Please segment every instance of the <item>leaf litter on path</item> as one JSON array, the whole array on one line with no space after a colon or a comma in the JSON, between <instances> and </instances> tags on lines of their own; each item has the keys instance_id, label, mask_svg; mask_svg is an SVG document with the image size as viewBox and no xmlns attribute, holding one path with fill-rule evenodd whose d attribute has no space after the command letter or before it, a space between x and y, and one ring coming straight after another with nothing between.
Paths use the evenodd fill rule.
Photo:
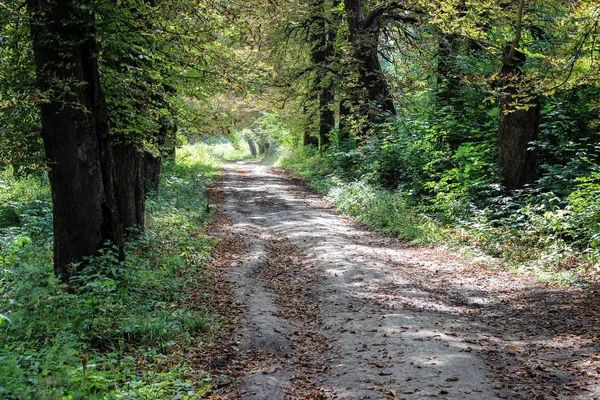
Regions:
<instances>
[{"instance_id":1,"label":"leaf litter on path","mask_svg":"<svg viewBox=\"0 0 600 400\"><path fill-rule=\"evenodd\" d=\"M209 201L219 207L210 231L219 239L210 268L213 285L207 307L223 317L223 326L214 332L214 340L199 344L194 359L200 369L207 369L218 382L214 397L247 399L404 398L484 399L489 398L533 399L600 398L598 289L583 291L562 287L542 285L527 276L508 271L474 265L436 248L411 246L368 231L336 212L285 172L250 163L225 166L221 182L209 191Z\"/></svg>"}]
</instances>

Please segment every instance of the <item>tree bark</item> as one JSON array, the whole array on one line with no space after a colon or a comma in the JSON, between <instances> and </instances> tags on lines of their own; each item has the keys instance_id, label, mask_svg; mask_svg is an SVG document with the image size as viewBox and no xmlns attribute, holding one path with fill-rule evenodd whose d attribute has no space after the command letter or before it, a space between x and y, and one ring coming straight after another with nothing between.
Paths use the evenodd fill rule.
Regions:
<instances>
[{"instance_id":1,"label":"tree bark","mask_svg":"<svg viewBox=\"0 0 600 400\"><path fill-rule=\"evenodd\" d=\"M144 231L145 225L145 208L146 192L144 182L144 154L132 144L123 141L114 145L113 150L115 160L116 174L116 196L120 217L126 237L135 237L139 233Z\"/></svg>"},{"instance_id":2,"label":"tree bark","mask_svg":"<svg viewBox=\"0 0 600 400\"><path fill-rule=\"evenodd\" d=\"M388 116L397 114L389 90L389 88L378 58L379 36L381 27L380 17L366 18L363 12L362 0L344 0L349 32L348 39L353 49L355 64L354 73L357 74L358 90L354 90L351 96L352 107L359 118L364 115L368 116L367 121L372 124L381 124ZM364 127L359 130L364 131Z\"/></svg>"},{"instance_id":3,"label":"tree bark","mask_svg":"<svg viewBox=\"0 0 600 400\"><path fill-rule=\"evenodd\" d=\"M160 121L160 130L153 136L154 144L157 149L155 153L147 151L143 153L142 160L142 176L145 197L152 192L157 192L159 188L162 161L165 153L174 159L175 155L175 138L170 136L175 136L178 128L169 123L165 118Z\"/></svg>"},{"instance_id":4,"label":"tree bark","mask_svg":"<svg viewBox=\"0 0 600 400\"><path fill-rule=\"evenodd\" d=\"M159 188L160 176L161 169L162 165L162 156L156 156L149 152L145 152L143 155L143 171L142 173L143 177L144 193L147 195L153 192L157 192Z\"/></svg>"},{"instance_id":5,"label":"tree bark","mask_svg":"<svg viewBox=\"0 0 600 400\"><path fill-rule=\"evenodd\" d=\"M257 157L258 154L255 142L251 139L247 139L247 144L248 142L249 147L252 157Z\"/></svg>"},{"instance_id":6,"label":"tree bark","mask_svg":"<svg viewBox=\"0 0 600 400\"><path fill-rule=\"evenodd\" d=\"M324 0L311 0L312 19L311 30L311 40L312 44L311 57L314 70L314 78L312 84L312 92L317 98L318 111L317 116L319 120L319 136L317 145L326 146L330 143L329 134L334 127L335 119L332 107L333 100L332 85L329 69L330 58L334 51L333 44L336 34L332 26L332 22L326 12Z\"/></svg>"},{"instance_id":7,"label":"tree bark","mask_svg":"<svg viewBox=\"0 0 600 400\"><path fill-rule=\"evenodd\" d=\"M438 77L437 98L438 105L442 108L452 104L452 100L456 97L460 81L454 63L456 57L458 52L458 41L455 35L452 34L448 35L441 35L439 43L438 53L437 72Z\"/></svg>"},{"instance_id":8,"label":"tree bark","mask_svg":"<svg viewBox=\"0 0 600 400\"><path fill-rule=\"evenodd\" d=\"M100 87L97 58L97 48L94 34L95 14L74 0L28 0L36 68L39 88L52 97L41 105L42 137L50 171L49 175L53 204L54 230L54 272L65 283L76 272L78 264L86 257L94 255L109 242L117 248L120 257L124 257L122 232L115 199L114 182L114 163L109 132L105 99Z\"/></svg>"},{"instance_id":9,"label":"tree bark","mask_svg":"<svg viewBox=\"0 0 600 400\"><path fill-rule=\"evenodd\" d=\"M303 144L304 147L311 146L317 147L319 144L319 139L311 134L309 125L307 126L304 131Z\"/></svg>"},{"instance_id":10,"label":"tree bark","mask_svg":"<svg viewBox=\"0 0 600 400\"><path fill-rule=\"evenodd\" d=\"M499 167L501 176L507 189L511 190L523 188L525 185L533 183L538 177L536 169L536 153L532 143L537 140L540 121L540 106L538 97L531 92L524 84L524 77L520 67L524 64L526 56L522 53L507 46L505 50L504 64L501 71L502 83L502 91L499 103L499 133L498 137L499 153Z\"/></svg>"}]
</instances>

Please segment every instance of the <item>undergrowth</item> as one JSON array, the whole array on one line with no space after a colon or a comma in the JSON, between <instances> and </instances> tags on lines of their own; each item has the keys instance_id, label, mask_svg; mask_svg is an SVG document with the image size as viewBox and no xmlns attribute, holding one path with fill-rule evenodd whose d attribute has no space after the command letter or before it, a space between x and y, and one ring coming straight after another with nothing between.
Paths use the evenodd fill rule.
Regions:
<instances>
[{"instance_id":1,"label":"undergrowth","mask_svg":"<svg viewBox=\"0 0 600 400\"><path fill-rule=\"evenodd\" d=\"M227 141L223 140L216 140L208 141L203 145L213 158L220 161L234 161L248 159L252 157L247 143L237 137L237 141L232 139Z\"/></svg>"},{"instance_id":2,"label":"undergrowth","mask_svg":"<svg viewBox=\"0 0 600 400\"><path fill-rule=\"evenodd\" d=\"M7 170L0 177L0 251L0 399L197 399L210 388L191 382L181 351L190 341L219 321L191 302L185 283L202 278L213 241L201 233L208 220L203 192L216 173L205 150L197 146L178 149L177 162L165 162L160 190L148 199L146 234L127 245L127 260L119 263L112 252L107 251L90 260L76 279L76 293L70 293L54 277L51 264L52 234L51 204L47 179L43 175L14 179Z\"/></svg>"},{"instance_id":3,"label":"undergrowth","mask_svg":"<svg viewBox=\"0 0 600 400\"><path fill-rule=\"evenodd\" d=\"M374 177L365 171L350 175L353 154L332 151L322 156L315 150L305 148L280 161L280 165L290 168L294 174L307 178L309 186L321 193L338 209L371 228L419 244L429 243L449 247L482 264L497 264L534 274L542 281L555 281L574 286L585 285L585 279L600 272L600 187L597 176L581 179L571 194L561 199L549 192L524 191L501 195L491 184L481 205L475 205L472 197L456 189L444 187L444 177L432 184L430 193L418 195L417 189L399 185L396 189L385 188L380 184L381 176ZM357 165L370 165L364 160L358 160ZM458 173L449 170L445 176ZM421 186L427 189L427 182Z\"/></svg>"}]
</instances>

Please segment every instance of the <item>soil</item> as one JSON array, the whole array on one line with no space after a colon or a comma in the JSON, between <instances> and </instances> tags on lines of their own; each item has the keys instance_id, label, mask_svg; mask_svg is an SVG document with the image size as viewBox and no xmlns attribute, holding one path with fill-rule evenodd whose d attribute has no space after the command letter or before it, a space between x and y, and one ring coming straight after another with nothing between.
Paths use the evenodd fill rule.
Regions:
<instances>
[{"instance_id":1,"label":"soil","mask_svg":"<svg viewBox=\"0 0 600 400\"><path fill-rule=\"evenodd\" d=\"M218 240L209 270L213 289L206 302L211 311L224 317L220 328L190 356L198 370L209 371L215 390L209 395L216 399L495 399L600 399L600 345L599 290L592 285L586 290L539 284L534 278L498 268L475 265L439 249L413 246L368 230L340 214L285 171L249 162L237 162L224 166L220 181L209 190L208 197L216 215L209 230Z\"/></svg>"}]
</instances>

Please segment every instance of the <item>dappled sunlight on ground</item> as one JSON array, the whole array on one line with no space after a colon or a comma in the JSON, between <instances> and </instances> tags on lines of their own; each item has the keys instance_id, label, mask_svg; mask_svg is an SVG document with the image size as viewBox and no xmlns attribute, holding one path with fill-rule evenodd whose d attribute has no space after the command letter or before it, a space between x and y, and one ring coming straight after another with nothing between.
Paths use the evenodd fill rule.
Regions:
<instances>
[{"instance_id":1,"label":"dappled sunlight on ground","mask_svg":"<svg viewBox=\"0 0 600 400\"><path fill-rule=\"evenodd\" d=\"M244 238L250 253L230 267L229 277L238 285L236 292L245 305L249 326L240 330L243 346L262 349L276 357L262 367L262 376L247 376L241 390L242 398L276 398L311 393L334 398L414 398L435 397L449 399L521 398L593 398L599 391L597 380L600 364L598 357L598 313L587 308L595 299L572 289L540 285L531 278L508 271L471 265L448 253L431 248L411 246L368 231L333 210L317 196L286 175L255 163L239 162L225 167L221 189L224 195L223 210L232 220L232 232Z\"/></svg>"}]
</instances>

